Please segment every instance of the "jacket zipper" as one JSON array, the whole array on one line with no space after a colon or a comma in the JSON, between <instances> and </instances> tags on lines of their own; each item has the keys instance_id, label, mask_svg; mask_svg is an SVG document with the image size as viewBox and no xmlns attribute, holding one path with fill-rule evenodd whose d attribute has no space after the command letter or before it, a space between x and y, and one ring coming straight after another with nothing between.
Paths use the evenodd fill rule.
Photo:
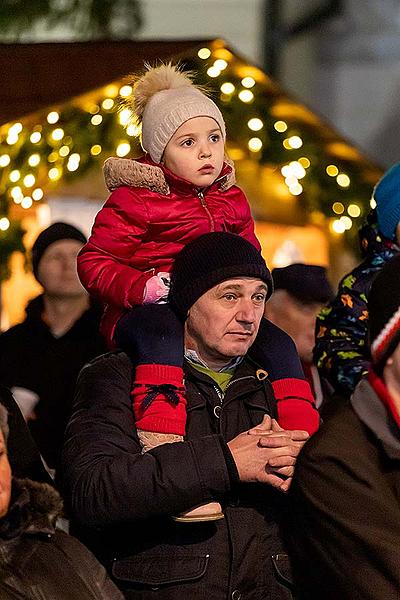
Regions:
<instances>
[{"instance_id":1,"label":"jacket zipper","mask_svg":"<svg viewBox=\"0 0 400 600\"><path fill-rule=\"evenodd\" d=\"M215 226L213 218L205 200L204 196L204 192L202 190L198 190L200 191L197 191L197 195L200 200L202 206L207 214L208 217L210 222L210 230L211 232L215 231Z\"/></svg>"},{"instance_id":2,"label":"jacket zipper","mask_svg":"<svg viewBox=\"0 0 400 600\"><path fill-rule=\"evenodd\" d=\"M254 375L247 375L249 376L244 376L229 382L225 389L224 393L218 386L214 385L213 386L214 389L217 395L218 399L220 403L221 411L222 409L223 402L226 392L231 384L248 379L254 379ZM220 411L215 412L215 408L214 410L214 414L219 420L220 416Z\"/></svg>"}]
</instances>

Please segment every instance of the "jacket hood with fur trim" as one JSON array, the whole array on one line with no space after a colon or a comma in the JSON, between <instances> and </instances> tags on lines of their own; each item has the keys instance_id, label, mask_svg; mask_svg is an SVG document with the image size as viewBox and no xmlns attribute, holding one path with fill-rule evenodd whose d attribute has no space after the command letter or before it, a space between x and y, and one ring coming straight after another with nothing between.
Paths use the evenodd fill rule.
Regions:
<instances>
[{"instance_id":1,"label":"jacket hood with fur trim","mask_svg":"<svg viewBox=\"0 0 400 600\"><path fill-rule=\"evenodd\" d=\"M112 191L122 186L140 187L147 188L162 195L168 195L170 192L170 181L171 177L177 177L162 166L153 162L147 155L138 159L131 159L111 157L106 160L104 164L103 170L105 182L108 190ZM217 178L220 182L220 187L223 192L236 184L234 164L229 158L225 157L224 165L220 176Z\"/></svg>"}]
</instances>

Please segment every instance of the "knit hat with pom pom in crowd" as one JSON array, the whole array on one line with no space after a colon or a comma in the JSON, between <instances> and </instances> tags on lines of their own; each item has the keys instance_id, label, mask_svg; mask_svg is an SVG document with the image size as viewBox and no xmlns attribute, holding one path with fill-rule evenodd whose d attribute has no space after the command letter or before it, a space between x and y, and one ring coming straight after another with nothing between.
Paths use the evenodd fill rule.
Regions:
<instances>
[{"instance_id":1,"label":"knit hat with pom pom in crowd","mask_svg":"<svg viewBox=\"0 0 400 600\"><path fill-rule=\"evenodd\" d=\"M181 125L190 119L203 116L213 118L220 128L224 141L226 137L225 125L223 117L217 105L206 95L202 89L193 83L192 74L183 71L177 66L169 63L155 67L147 66L147 72L137 80L133 87L133 92L131 97L127 99L127 103L136 116L138 122L142 127L141 143L143 148L150 156L154 162L160 163L166 146L174 134Z\"/></svg>"}]
</instances>

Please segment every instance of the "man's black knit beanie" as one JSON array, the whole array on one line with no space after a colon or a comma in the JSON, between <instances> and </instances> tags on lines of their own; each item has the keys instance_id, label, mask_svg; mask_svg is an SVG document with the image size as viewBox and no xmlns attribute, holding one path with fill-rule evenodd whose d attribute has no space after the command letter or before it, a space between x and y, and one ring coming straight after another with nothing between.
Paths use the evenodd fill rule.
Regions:
<instances>
[{"instance_id":1,"label":"man's black knit beanie","mask_svg":"<svg viewBox=\"0 0 400 600\"><path fill-rule=\"evenodd\" d=\"M44 253L51 244L60 240L67 239L71 239L76 240L84 244L87 242L85 235L75 227L69 224L61 222L56 222L51 225L42 231L34 242L31 252L31 261L33 273L36 279L38 279L38 269L40 261Z\"/></svg>"},{"instance_id":2,"label":"man's black knit beanie","mask_svg":"<svg viewBox=\"0 0 400 600\"><path fill-rule=\"evenodd\" d=\"M273 288L271 275L261 254L250 242L236 234L224 232L212 232L198 237L182 249L175 259L171 275L171 287L169 295L169 301L173 309L181 319L185 320L191 306L207 291L216 285L228 279L239 277L248 277L259 278L267 284L268 288L267 298L271 295Z\"/></svg>"},{"instance_id":3,"label":"man's black knit beanie","mask_svg":"<svg viewBox=\"0 0 400 600\"><path fill-rule=\"evenodd\" d=\"M373 281L368 298L369 326L369 332L372 361L377 372L381 373L385 365L387 360L395 350L400 341L400 254L398 254L384 265Z\"/></svg>"}]
</instances>

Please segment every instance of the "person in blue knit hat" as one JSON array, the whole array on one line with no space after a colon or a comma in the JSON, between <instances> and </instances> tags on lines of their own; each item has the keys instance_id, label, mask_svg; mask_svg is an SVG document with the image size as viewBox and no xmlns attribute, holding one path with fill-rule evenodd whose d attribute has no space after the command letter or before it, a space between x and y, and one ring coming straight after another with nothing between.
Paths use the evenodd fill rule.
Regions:
<instances>
[{"instance_id":1,"label":"person in blue knit hat","mask_svg":"<svg viewBox=\"0 0 400 600\"><path fill-rule=\"evenodd\" d=\"M337 392L346 397L350 396L359 380L368 372L370 357L367 341L368 329L368 303L367 298L374 278L388 260L400 252L400 163L397 163L386 172L374 188L373 197L377 206L369 212L366 224L360 229L359 236L363 261L340 281L336 297L322 310L317 318L316 333L316 344L314 348L314 361L318 367L322 376L326 377Z\"/></svg>"}]
</instances>

